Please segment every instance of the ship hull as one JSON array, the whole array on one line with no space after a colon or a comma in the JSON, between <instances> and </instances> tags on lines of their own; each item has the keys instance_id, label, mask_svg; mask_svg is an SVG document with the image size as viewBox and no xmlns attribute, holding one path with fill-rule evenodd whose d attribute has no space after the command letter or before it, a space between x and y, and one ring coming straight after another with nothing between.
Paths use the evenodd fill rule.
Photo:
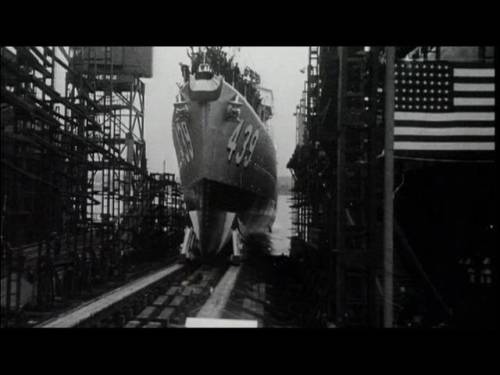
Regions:
<instances>
[{"instance_id":1,"label":"ship hull","mask_svg":"<svg viewBox=\"0 0 500 375\"><path fill-rule=\"evenodd\" d=\"M237 228L243 237L258 233L268 233L274 221L276 212L276 157L273 143L261 121L252 108L234 88L221 80L215 83L214 90L198 93L193 90L194 85L187 84L180 90L183 106L182 117L177 110L174 114L172 130L185 202L199 246L197 250L200 256L212 256L221 251L230 239L232 230ZM238 116L228 116L228 108L235 100L240 103Z\"/></svg>"}]
</instances>

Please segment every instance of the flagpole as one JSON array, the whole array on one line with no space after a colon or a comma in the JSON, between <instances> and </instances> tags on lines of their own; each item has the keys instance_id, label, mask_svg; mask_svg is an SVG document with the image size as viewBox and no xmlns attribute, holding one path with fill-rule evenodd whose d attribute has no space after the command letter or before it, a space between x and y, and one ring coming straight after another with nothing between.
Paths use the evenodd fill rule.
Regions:
<instances>
[{"instance_id":1,"label":"flagpole","mask_svg":"<svg viewBox=\"0 0 500 375\"><path fill-rule=\"evenodd\" d=\"M395 47L386 47L385 96L385 137L384 178L384 216L383 245L384 249L383 254L384 290L384 328L393 328L393 224L394 206L393 197L394 175L394 79Z\"/></svg>"}]
</instances>

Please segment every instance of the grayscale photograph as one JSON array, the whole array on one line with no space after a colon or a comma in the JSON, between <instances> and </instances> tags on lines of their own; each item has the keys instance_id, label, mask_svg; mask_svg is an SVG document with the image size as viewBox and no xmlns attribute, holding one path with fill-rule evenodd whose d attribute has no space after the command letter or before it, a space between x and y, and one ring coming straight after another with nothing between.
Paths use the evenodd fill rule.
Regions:
<instances>
[{"instance_id":1,"label":"grayscale photograph","mask_svg":"<svg viewBox=\"0 0 500 375\"><path fill-rule=\"evenodd\" d=\"M450 330L497 329L497 214L495 86L495 46L1 46L1 328L45 329L72 328L234 328Z\"/></svg>"}]
</instances>

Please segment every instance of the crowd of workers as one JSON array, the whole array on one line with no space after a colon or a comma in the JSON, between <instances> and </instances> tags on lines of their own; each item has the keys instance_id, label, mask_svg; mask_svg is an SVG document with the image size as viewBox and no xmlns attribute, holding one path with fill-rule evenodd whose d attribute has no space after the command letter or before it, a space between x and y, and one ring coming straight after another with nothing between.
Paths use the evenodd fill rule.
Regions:
<instances>
[{"instance_id":1,"label":"crowd of workers","mask_svg":"<svg viewBox=\"0 0 500 375\"><path fill-rule=\"evenodd\" d=\"M331 200L332 183L333 171L332 167L331 156L327 151L331 150L331 147L325 147L317 140L314 145L310 144L299 145L294 152L291 159L287 164L287 168L291 169L294 176L296 177L295 182L295 187L311 195L315 195L319 193Z\"/></svg>"},{"instance_id":2,"label":"crowd of workers","mask_svg":"<svg viewBox=\"0 0 500 375\"><path fill-rule=\"evenodd\" d=\"M191 46L187 53L191 61L191 69L186 65L182 65L182 70L185 82L189 80L189 73L194 74L198 71L199 65L205 63L210 66L214 74L223 76L225 81L232 85L243 95L256 111L262 100L259 93L258 87L261 81L259 75L253 70L246 66L242 72L237 62L234 62L234 56L230 56L222 47L207 47L202 50L200 49L196 50Z\"/></svg>"}]
</instances>

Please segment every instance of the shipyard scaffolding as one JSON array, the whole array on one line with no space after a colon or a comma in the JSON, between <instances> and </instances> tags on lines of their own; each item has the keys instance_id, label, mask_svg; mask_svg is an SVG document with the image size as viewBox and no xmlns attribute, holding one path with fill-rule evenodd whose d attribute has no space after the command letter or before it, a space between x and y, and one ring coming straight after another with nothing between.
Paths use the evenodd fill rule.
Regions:
<instances>
[{"instance_id":1,"label":"shipyard scaffolding","mask_svg":"<svg viewBox=\"0 0 500 375\"><path fill-rule=\"evenodd\" d=\"M490 210L483 210L479 225L469 221L464 212L479 215L478 207L483 207L486 199L495 199L491 184L494 168L491 152L474 153L473 161L415 157L415 152L404 152L388 140L387 126L393 121L394 99L389 88L397 82L387 75L394 74L394 66L390 65L388 51L391 47L310 47L307 79L296 113L297 127L296 148L288 164L293 176L293 231L291 256L300 260L303 288L301 298L307 299L306 308L301 312L304 324L332 325L342 327L420 326L423 318L428 327L459 320L459 310L463 310L451 285L464 285L466 276L478 285L480 272L485 291L479 292L479 286L464 287L463 291L472 296L470 302L474 306L491 303L491 289L496 279L492 276L492 235L494 227ZM492 49L464 47L459 51L453 47L399 47L394 49L396 61L458 60L466 68L469 60L472 68L492 63ZM421 198L416 190L428 194L425 199L439 206L433 195L443 194L441 201L455 199L454 215L433 222L443 233L428 227L424 201L418 206L413 203ZM483 240L480 245L472 246L474 235L468 235L467 244L453 244L454 227L463 227L465 222L482 229L475 232ZM460 174L469 176L464 193L483 186L481 193L459 200ZM451 269L450 282L442 282L439 273L444 264ZM386 209L389 201L394 203L394 211ZM387 156L394 146L395 158ZM426 253L426 248L434 248L432 255ZM407 75L411 65L403 65ZM429 178L440 179L434 185ZM388 169L388 159L395 171ZM448 176L449 181L444 181L440 176ZM469 255L455 258L468 251ZM420 223L414 216L418 211ZM433 185L436 193L428 190ZM405 130L398 130L397 137ZM445 185L447 194L442 191Z\"/></svg>"},{"instance_id":2,"label":"shipyard scaffolding","mask_svg":"<svg viewBox=\"0 0 500 375\"><path fill-rule=\"evenodd\" d=\"M175 231L178 219L165 219L164 215L183 216L177 183L171 174L149 175L146 164L144 134L144 83L141 79L152 75L152 49L141 47L1 47L2 97L1 103L2 175L2 221L1 225L2 271L2 324L14 313L27 309L44 311L71 298L88 294L94 285L125 276L129 255L138 251L145 252L137 238L156 231L168 234L174 243L180 232Z\"/></svg>"},{"instance_id":3,"label":"shipyard scaffolding","mask_svg":"<svg viewBox=\"0 0 500 375\"><path fill-rule=\"evenodd\" d=\"M383 79L380 73L378 49L366 50L362 47L309 47L308 75L303 97L297 109L298 116L298 145L288 165L294 177L294 204L295 214L292 253L302 253L318 271L316 279L310 282L312 292L317 289L317 301L323 301L318 316L326 316L338 326L359 326L378 325L380 302L374 291L381 266L375 263L380 249L380 221L377 213L380 209L380 197L382 185L380 163L376 157L382 152L382 119L380 115L381 93L378 89Z\"/></svg>"},{"instance_id":4,"label":"shipyard scaffolding","mask_svg":"<svg viewBox=\"0 0 500 375\"><path fill-rule=\"evenodd\" d=\"M70 65L77 74L68 73L66 83L66 97L75 104L91 108L89 115L91 122L70 110L67 116L78 119L77 128L69 131L83 131L83 135L96 141L100 149L83 148L76 151L86 159L85 168L79 168L81 181L78 187L88 185L84 193L88 194L94 203L81 202L81 217L85 222L84 232L88 232L90 242L96 234L110 249L111 254L122 253L126 250L126 244L130 242L131 231L137 226L142 213L144 200L142 196L145 191L147 180L144 134L144 84L139 78L152 75L144 70L151 70L146 61L136 67L135 73L127 64L127 49L114 47L80 47L71 49ZM86 228L86 223L90 223L94 228ZM147 52L143 51L146 55L145 60L148 60Z\"/></svg>"},{"instance_id":5,"label":"shipyard scaffolding","mask_svg":"<svg viewBox=\"0 0 500 375\"><path fill-rule=\"evenodd\" d=\"M496 288L496 212L494 208L497 198L495 144L495 48L491 46L420 46L400 53L395 65L395 110L404 113L404 105L415 105L415 100L425 100L432 113L432 105L444 114L443 105L453 109L452 116L467 115L467 119L437 126L433 123L418 124L419 137L407 131L405 123L395 122L394 157L395 178L394 195L394 227L395 251L400 253L420 286L415 296L405 293L407 302L400 315L400 324L413 326L492 327L497 325ZM425 72L432 77L427 83L421 81L417 89L434 89L434 95L409 99L403 93L408 91L408 78L412 79ZM444 90L449 90L450 96L438 95ZM479 123L475 122L478 116L487 116ZM465 85L469 90L461 91Z\"/></svg>"}]
</instances>

